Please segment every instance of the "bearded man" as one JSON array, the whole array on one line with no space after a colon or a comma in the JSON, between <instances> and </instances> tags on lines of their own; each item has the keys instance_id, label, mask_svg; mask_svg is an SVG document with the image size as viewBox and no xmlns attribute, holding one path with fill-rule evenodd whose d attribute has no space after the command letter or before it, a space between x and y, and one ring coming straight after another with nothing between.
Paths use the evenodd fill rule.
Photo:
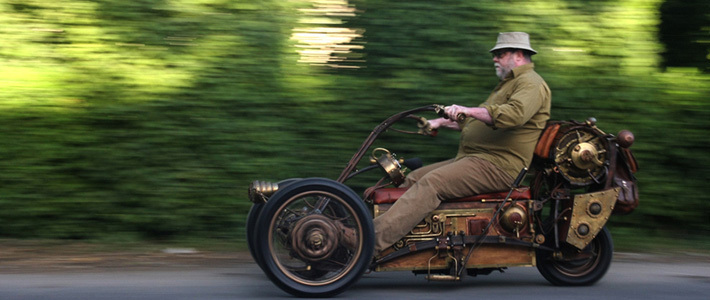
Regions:
<instances>
[{"instance_id":1,"label":"bearded man","mask_svg":"<svg viewBox=\"0 0 710 300\"><path fill-rule=\"evenodd\" d=\"M530 45L529 34L522 32L505 32L499 34L496 45L490 50L497 75L500 81L486 101L475 107L456 105L447 106L444 111L448 117L430 120L429 124L433 129L446 128L461 131L459 149L455 158L423 167L410 173L401 186L409 188L384 214L374 219L375 235L375 248L376 254L392 245L408 233L443 201L485 193L503 191L508 189L521 169L530 165L535 146L550 116L551 92L545 81L535 72L531 56L537 53ZM465 116L463 121L458 120L461 114Z\"/></svg>"}]
</instances>

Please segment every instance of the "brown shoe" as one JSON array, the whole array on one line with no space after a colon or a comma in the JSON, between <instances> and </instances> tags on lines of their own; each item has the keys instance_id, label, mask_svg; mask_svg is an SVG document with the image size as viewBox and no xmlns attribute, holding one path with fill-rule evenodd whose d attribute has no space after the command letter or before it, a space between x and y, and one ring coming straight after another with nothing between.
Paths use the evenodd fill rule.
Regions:
<instances>
[{"instance_id":1,"label":"brown shoe","mask_svg":"<svg viewBox=\"0 0 710 300\"><path fill-rule=\"evenodd\" d=\"M359 245L357 232L352 228L346 226L339 221L336 221L335 223L339 233L340 237L340 243L347 248L352 249L357 249Z\"/></svg>"}]
</instances>

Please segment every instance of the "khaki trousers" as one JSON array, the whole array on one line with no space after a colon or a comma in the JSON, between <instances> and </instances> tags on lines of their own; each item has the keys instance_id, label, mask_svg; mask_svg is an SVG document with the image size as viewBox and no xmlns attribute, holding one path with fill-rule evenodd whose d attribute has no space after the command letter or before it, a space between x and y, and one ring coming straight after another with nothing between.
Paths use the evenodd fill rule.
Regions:
<instances>
[{"instance_id":1,"label":"khaki trousers","mask_svg":"<svg viewBox=\"0 0 710 300\"><path fill-rule=\"evenodd\" d=\"M476 157L465 157L458 160L453 159L425 166L410 173L401 187L410 187L384 214L374 219L375 239L375 248L376 254L392 245L408 233L431 212L437 208L442 201L470 196L477 194L508 190L514 179L490 162Z\"/></svg>"}]
</instances>

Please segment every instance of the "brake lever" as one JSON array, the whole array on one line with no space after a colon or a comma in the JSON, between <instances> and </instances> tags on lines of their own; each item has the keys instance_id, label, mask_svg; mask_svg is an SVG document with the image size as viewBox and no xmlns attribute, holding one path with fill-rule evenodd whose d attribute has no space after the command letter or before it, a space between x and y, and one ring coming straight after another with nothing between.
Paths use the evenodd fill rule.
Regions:
<instances>
[{"instance_id":1,"label":"brake lever","mask_svg":"<svg viewBox=\"0 0 710 300\"><path fill-rule=\"evenodd\" d=\"M417 124L417 125L419 129L417 133L423 135L435 137L438 133L438 129L432 129L431 126L426 118L417 116L413 116L418 119Z\"/></svg>"},{"instance_id":2,"label":"brake lever","mask_svg":"<svg viewBox=\"0 0 710 300\"><path fill-rule=\"evenodd\" d=\"M402 133L409 134L415 134L428 136L435 137L438 133L438 129L433 129L426 118L420 116L412 115L408 115L407 118L413 119L417 121L417 125L418 129L416 132L403 130L392 128L390 130Z\"/></svg>"}]
</instances>

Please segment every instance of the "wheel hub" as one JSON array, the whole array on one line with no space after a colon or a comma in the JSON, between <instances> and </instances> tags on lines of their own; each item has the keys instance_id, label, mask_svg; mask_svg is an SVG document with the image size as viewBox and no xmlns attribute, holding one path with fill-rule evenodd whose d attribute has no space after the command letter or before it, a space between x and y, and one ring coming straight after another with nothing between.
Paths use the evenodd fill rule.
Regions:
<instances>
[{"instance_id":1,"label":"wheel hub","mask_svg":"<svg viewBox=\"0 0 710 300\"><path fill-rule=\"evenodd\" d=\"M300 220L295 224L292 232L291 239L294 251L299 257L312 262L321 261L330 257L338 246L339 235L336 227L332 220L322 215L310 215Z\"/></svg>"}]
</instances>

